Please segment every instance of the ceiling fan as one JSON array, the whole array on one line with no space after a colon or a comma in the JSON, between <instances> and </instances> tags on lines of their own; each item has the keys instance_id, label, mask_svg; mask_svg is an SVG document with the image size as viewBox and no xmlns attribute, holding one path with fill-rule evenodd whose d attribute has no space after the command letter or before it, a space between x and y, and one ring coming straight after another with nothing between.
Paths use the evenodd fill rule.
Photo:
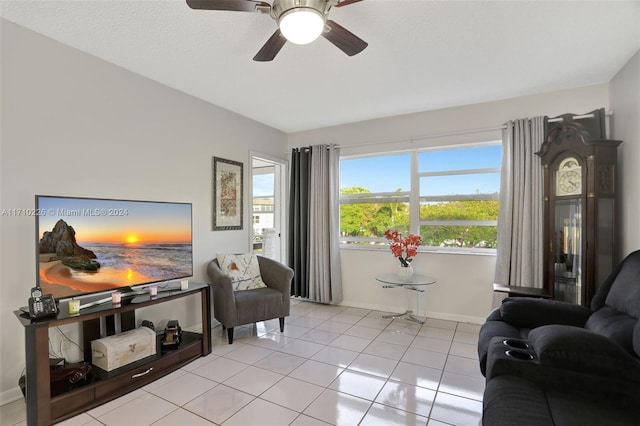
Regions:
<instances>
[{"instance_id":1,"label":"ceiling fan","mask_svg":"<svg viewBox=\"0 0 640 426\"><path fill-rule=\"evenodd\" d=\"M193 9L257 12L268 14L277 22L279 27L254 57L254 61L272 61L287 41L299 44L306 44L311 42L321 35L349 56L357 55L368 46L366 42L332 20L328 19L328 15L332 7L341 7L363 0L275 0L270 4L264 1L248 0L186 0L188 6Z\"/></svg>"}]
</instances>

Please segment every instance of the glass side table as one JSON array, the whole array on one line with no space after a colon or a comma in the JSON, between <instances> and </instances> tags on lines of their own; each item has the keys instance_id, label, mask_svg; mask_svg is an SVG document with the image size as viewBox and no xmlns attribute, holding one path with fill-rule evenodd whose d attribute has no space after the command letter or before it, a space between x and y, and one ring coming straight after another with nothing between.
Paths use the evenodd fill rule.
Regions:
<instances>
[{"instance_id":1,"label":"glass side table","mask_svg":"<svg viewBox=\"0 0 640 426\"><path fill-rule=\"evenodd\" d=\"M382 288L399 288L416 291L416 310L418 310L419 302L419 294L425 292L428 285L436 283L435 279L426 275L414 274L410 277L406 278L402 278L398 275L393 273L384 273L376 276L376 280L382 284ZM400 314L393 314L383 315L384 319L391 318L393 319L404 318L419 324L424 324L424 322L413 316L413 311L409 309L405 312Z\"/></svg>"}]
</instances>

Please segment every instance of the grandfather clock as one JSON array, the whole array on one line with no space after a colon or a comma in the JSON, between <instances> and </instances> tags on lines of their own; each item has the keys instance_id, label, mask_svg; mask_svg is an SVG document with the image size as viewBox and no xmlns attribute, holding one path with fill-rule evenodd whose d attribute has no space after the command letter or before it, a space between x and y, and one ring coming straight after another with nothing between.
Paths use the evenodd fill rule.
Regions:
<instances>
[{"instance_id":1,"label":"grandfather clock","mask_svg":"<svg viewBox=\"0 0 640 426\"><path fill-rule=\"evenodd\" d=\"M590 114L595 116L592 121L578 121L570 114L551 120L545 119L545 139L539 152L544 171L544 286L554 299L588 306L596 290L612 271L616 263L616 181L617 147L623 142L604 139L604 110L597 110Z\"/></svg>"}]
</instances>

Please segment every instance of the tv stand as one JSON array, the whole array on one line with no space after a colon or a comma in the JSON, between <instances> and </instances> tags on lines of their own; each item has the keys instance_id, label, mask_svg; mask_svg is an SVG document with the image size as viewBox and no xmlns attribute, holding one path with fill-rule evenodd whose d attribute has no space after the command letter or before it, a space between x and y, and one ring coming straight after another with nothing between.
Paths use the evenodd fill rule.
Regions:
<instances>
[{"instance_id":1,"label":"tv stand","mask_svg":"<svg viewBox=\"0 0 640 426\"><path fill-rule=\"evenodd\" d=\"M151 298L148 294L122 300L120 307L107 303L99 304L83 309L78 315L69 315L67 303L60 303L57 317L33 322L21 309L13 312L25 328L26 381L27 426L49 425L69 418L141 387L211 352L211 324L210 285L190 283L187 290L171 289ZM136 323L135 313L137 309L186 297L200 295L202 322L202 333L182 332L180 346L173 350L162 350L160 341L162 333L157 331L157 347L156 354L109 372L93 367L86 382L60 391L50 386L51 381L49 359L49 328L67 324L82 323L82 346L84 350L84 361L91 363L91 341L102 337L100 333L101 319L105 318L107 335L115 335L115 316L120 316L121 332L133 329ZM91 303L92 299L88 298L86 303ZM98 301L101 296L94 296Z\"/></svg>"}]
</instances>

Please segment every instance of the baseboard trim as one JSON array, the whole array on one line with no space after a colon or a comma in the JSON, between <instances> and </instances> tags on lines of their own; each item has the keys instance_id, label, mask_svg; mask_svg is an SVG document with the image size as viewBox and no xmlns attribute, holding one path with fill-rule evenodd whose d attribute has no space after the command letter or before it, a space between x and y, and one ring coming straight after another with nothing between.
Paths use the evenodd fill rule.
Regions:
<instances>
[{"instance_id":1,"label":"baseboard trim","mask_svg":"<svg viewBox=\"0 0 640 426\"><path fill-rule=\"evenodd\" d=\"M480 317L462 315L431 311L426 312L422 311L415 315L422 317L425 316L429 318L452 321L475 324L484 324L486 318ZM400 307L396 308L388 306L376 305L367 303L349 302L347 303L341 303L339 306L360 308L374 310L384 312L402 312L405 310Z\"/></svg>"},{"instance_id":2,"label":"baseboard trim","mask_svg":"<svg viewBox=\"0 0 640 426\"><path fill-rule=\"evenodd\" d=\"M0 393L0 407L23 398L24 397L18 385L17 387L1 392Z\"/></svg>"}]
</instances>

